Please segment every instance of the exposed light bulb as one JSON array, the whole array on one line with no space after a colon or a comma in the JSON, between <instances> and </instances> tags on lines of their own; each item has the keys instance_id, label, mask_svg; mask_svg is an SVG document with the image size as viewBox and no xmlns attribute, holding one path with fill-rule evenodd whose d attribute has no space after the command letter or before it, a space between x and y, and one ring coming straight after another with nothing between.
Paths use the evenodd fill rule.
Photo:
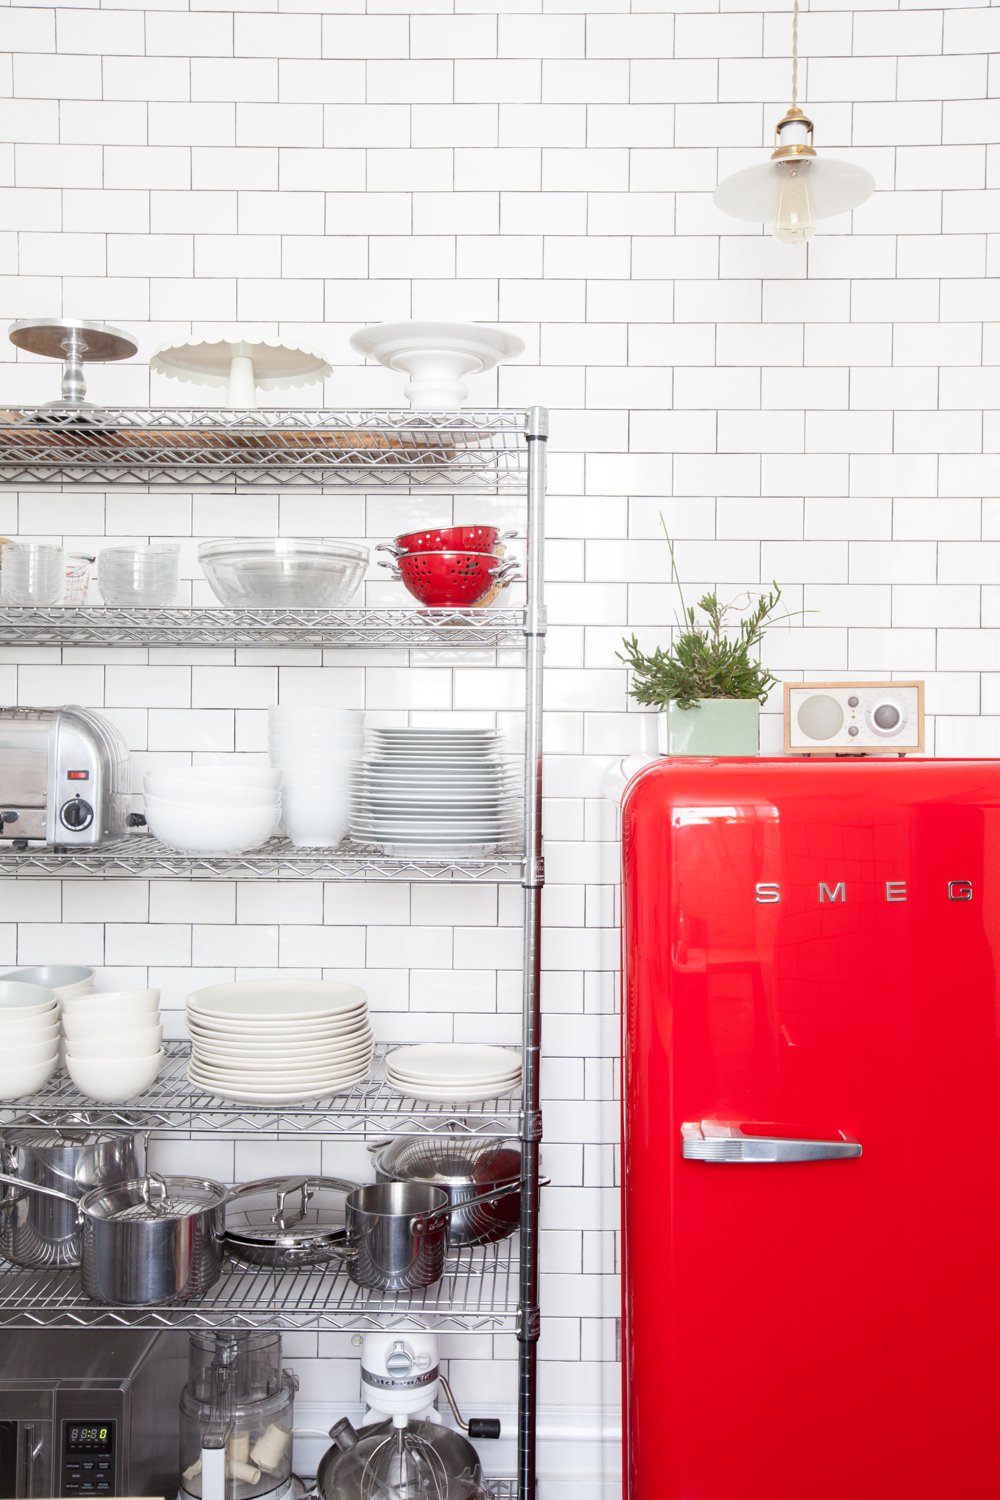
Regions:
<instances>
[{"instance_id":1,"label":"exposed light bulb","mask_svg":"<svg viewBox=\"0 0 1000 1500\"><path fill-rule=\"evenodd\" d=\"M795 245L804 243L815 232L817 217L808 161L793 160L779 165L779 181L775 196L771 232L774 238L784 244Z\"/></svg>"}]
</instances>

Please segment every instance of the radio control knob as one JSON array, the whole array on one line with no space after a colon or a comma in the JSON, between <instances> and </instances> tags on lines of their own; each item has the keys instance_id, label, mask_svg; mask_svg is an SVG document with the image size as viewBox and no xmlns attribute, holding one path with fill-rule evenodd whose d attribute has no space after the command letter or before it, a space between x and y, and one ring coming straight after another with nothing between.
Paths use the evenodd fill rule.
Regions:
<instances>
[{"instance_id":1,"label":"radio control knob","mask_svg":"<svg viewBox=\"0 0 1000 1500\"><path fill-rule=\"evenodd\" d=\"M895 699L885 698L874 702L868 709L867 717L870 728L876 733L882 735L891 735L900 733L906 725L907 717L902 704Z\"/></svg>"},{"instance_id":2,"label":"radio control knob","mask_svg":"<svg viewBox=\"0 0 1000 1500\"><path fill-rule=\"evenodd\" d=\"M60 812L60 820L67 829L78 831L86 830L93 823L94 813L92 806L81 798L77 797L64 804Z\"/></svg>"}]
</instances>

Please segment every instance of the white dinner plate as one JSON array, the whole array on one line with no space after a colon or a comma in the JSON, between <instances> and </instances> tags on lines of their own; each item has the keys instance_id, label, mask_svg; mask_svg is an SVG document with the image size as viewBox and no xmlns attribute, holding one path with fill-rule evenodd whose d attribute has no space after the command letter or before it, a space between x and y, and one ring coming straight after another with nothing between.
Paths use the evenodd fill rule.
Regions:
<instances>
[{"instance_id":1,"label":"white dinner plate","mask_svg":"<svg viewBox=\"0 0 1000 1500\"><path fill-rule=\"evenodd\" d=\"M296 1043L321 1037L338 1037L366 1023L368 1011L364 1010L339 1023L334 1020L317 1020L308 1023L299 1016L292 1016L278 1022L242 1022L235 1020L228 1022L216 1016L206 1018L193 1011L187 1011L187 1022L194 1030L226 1037L246 1037L248 1041L265 1041L269 1037L276 1041L284 1040Z\"/></svg>"},{"instance_id":2,"label":"white dinner plate","mask_svg":"<svg viewBox=\"0 0 1000 1500\"><path fill-rule=\"evenodd\" d=\"M193 1041L194 1050L207 1056L220 1056L251 1059L266 1058L282 1063L319 1058L326 1060L363 1047L373 1040L373 1033L369 1026L339 1037L319 1040L308 1039L301 1045L295 1043L284 1045L267 1042L245 1041L240 1038L224 1038L199 1035Z\"/></svg>"},{"instance_id":3,"label":"white dinner plate","mask_svg":"<svg viewBox=\"0 0 1000 1500\"><path fill-rule=\"evenodd\" d=\"M192 1059L198 1067L210 1072L255 1073L265 1070L289 1074L305 1072L313 1075L319 1072L343 1070L354 1065L364 1057L373 1055L373 1042L366 1041L339 1053L296 1059L269 1057L263 1054L255 1058L242 1055L208 1052L200 1048L194 1048Z\"/></svg>"},{"instance_id":4,"label":"white dinner plate","mask_svg":"<svg viewBox=\"0 0 1000 1500\"><path fill-rule=\"evenodd\" d=\"M188 1008L198 1014L219 1018L247 1018L259 1020L289 1021L296 1018L330 1018L353 1010L367 1000L366 992L357 986L335 981L295 980L247 981L209 986L198 990L188 997Z\"/></svg>"},{"instance_id":5,"label":"white dinner plate","mask_svg":"<svg viewBox=\"0 0 1000 1500\"><path fill-rule=\"evenodd\" d=\"M490 1091L476 1085L468 1090L416 1089L409 1087L397 1090L403 1097L422 1102L446 1104L463 1104L481 1102L500 1097L510 1093L519 1085L519 1079L516 1083Z\"/></svg>"},{"instance_id":6,"label":"white dinner plate","mask_svg":"<svg viewBox=\"0 0 1000 1500\"><path fill-rule=\"evenodd\" d=\"M330 1092L343 1085L353 1085L360 1077L366 1077L370 1070L370 1060L361 1060L355 1067L336 1072L330 1071L318 1071L312 1074L275 1074L269 1075L226 1073L208 1073L192 1064L188 1072L191 1081L208 1090L213 1090L217 1087L229 1089L245 1089L252 1093L269 1093L279 1091L301 1092L309 1089L318 1094Z\"/></svg>"},{"instance_id":7,"label":"white dinner plate","mask_svg":"<svg viewBox=\"0 0 1000 1500\"><path fill-rule=\"evenodd\" d=\"M209 1086L197 1084L202 1090L216 1097L238 1102L263 1103L292 1103L324 1098L330 1095L349 1092L357 1083L362 1081L369 1075L365 1072L360 1072L353 1080L347 1080L333 1088L323 1090L309 1089L302 1091L294 1090L262 1091L240 1088L233 1089L225 1085L215 1084Z\"/></svg>"},{"instance_id":8,"label":"white dinner plate","mask_svg":"<svg viewBox=\"0 0 1000 1500\"><path fill-rule=\"evenodd\" d=\"M489 1044L465 1043L410 1043L388 1053L387 1064L396 1070L417 1074L422 1077L448 1078L493 1077L506 1074L521 1064L520 1054L513 1049Z\"/></svg>"}]
</instances>

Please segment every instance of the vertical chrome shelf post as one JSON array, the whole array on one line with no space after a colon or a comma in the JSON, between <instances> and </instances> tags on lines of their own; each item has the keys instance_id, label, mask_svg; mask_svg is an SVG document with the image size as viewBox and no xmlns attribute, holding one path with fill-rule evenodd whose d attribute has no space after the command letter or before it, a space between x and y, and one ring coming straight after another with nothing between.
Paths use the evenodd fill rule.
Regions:
<instances>
[{"instance_id":1,"label":"vertical chrome shelf post","mask_svg":"<svg viewBox=\"0 0 1000 1500\"><path fill-rule=\"evenodd\" d=\"M542 850L542 680L546 627L544 599L544 507L548 429L548 413L540 406L529 409L525 436L528 443L525 650L524 837L525 870L524 885L522 1172L526 1181L521 1204L520 1237L521 1244L519 1328L518 1493L522 1500L534 1500L536 1489L537 1346L540 1329L538 1255L539 1223L539 1190L541 999L541 902L544 873Z\"/></svg>"}]
</instances>

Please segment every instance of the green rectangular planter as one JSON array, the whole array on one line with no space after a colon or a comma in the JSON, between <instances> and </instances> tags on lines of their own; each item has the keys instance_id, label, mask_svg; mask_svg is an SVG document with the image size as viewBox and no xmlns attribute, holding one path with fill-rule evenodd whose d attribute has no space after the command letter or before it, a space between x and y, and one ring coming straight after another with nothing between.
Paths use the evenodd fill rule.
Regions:
<instances>
[{"instance_id":1,"label":"green rectangular planter","mask_svg":"<svg viewBox=\"0 0 1000 1500\"><path fill-rule=\"evenodd\" d=\"M686 756L756 756L759 751L759 723L760 705L756 700L734 699L702 699L691 709L681 709L676 702L671 702L657 715L658 750L664 755Z\"/></svg>"}]
</instances>

